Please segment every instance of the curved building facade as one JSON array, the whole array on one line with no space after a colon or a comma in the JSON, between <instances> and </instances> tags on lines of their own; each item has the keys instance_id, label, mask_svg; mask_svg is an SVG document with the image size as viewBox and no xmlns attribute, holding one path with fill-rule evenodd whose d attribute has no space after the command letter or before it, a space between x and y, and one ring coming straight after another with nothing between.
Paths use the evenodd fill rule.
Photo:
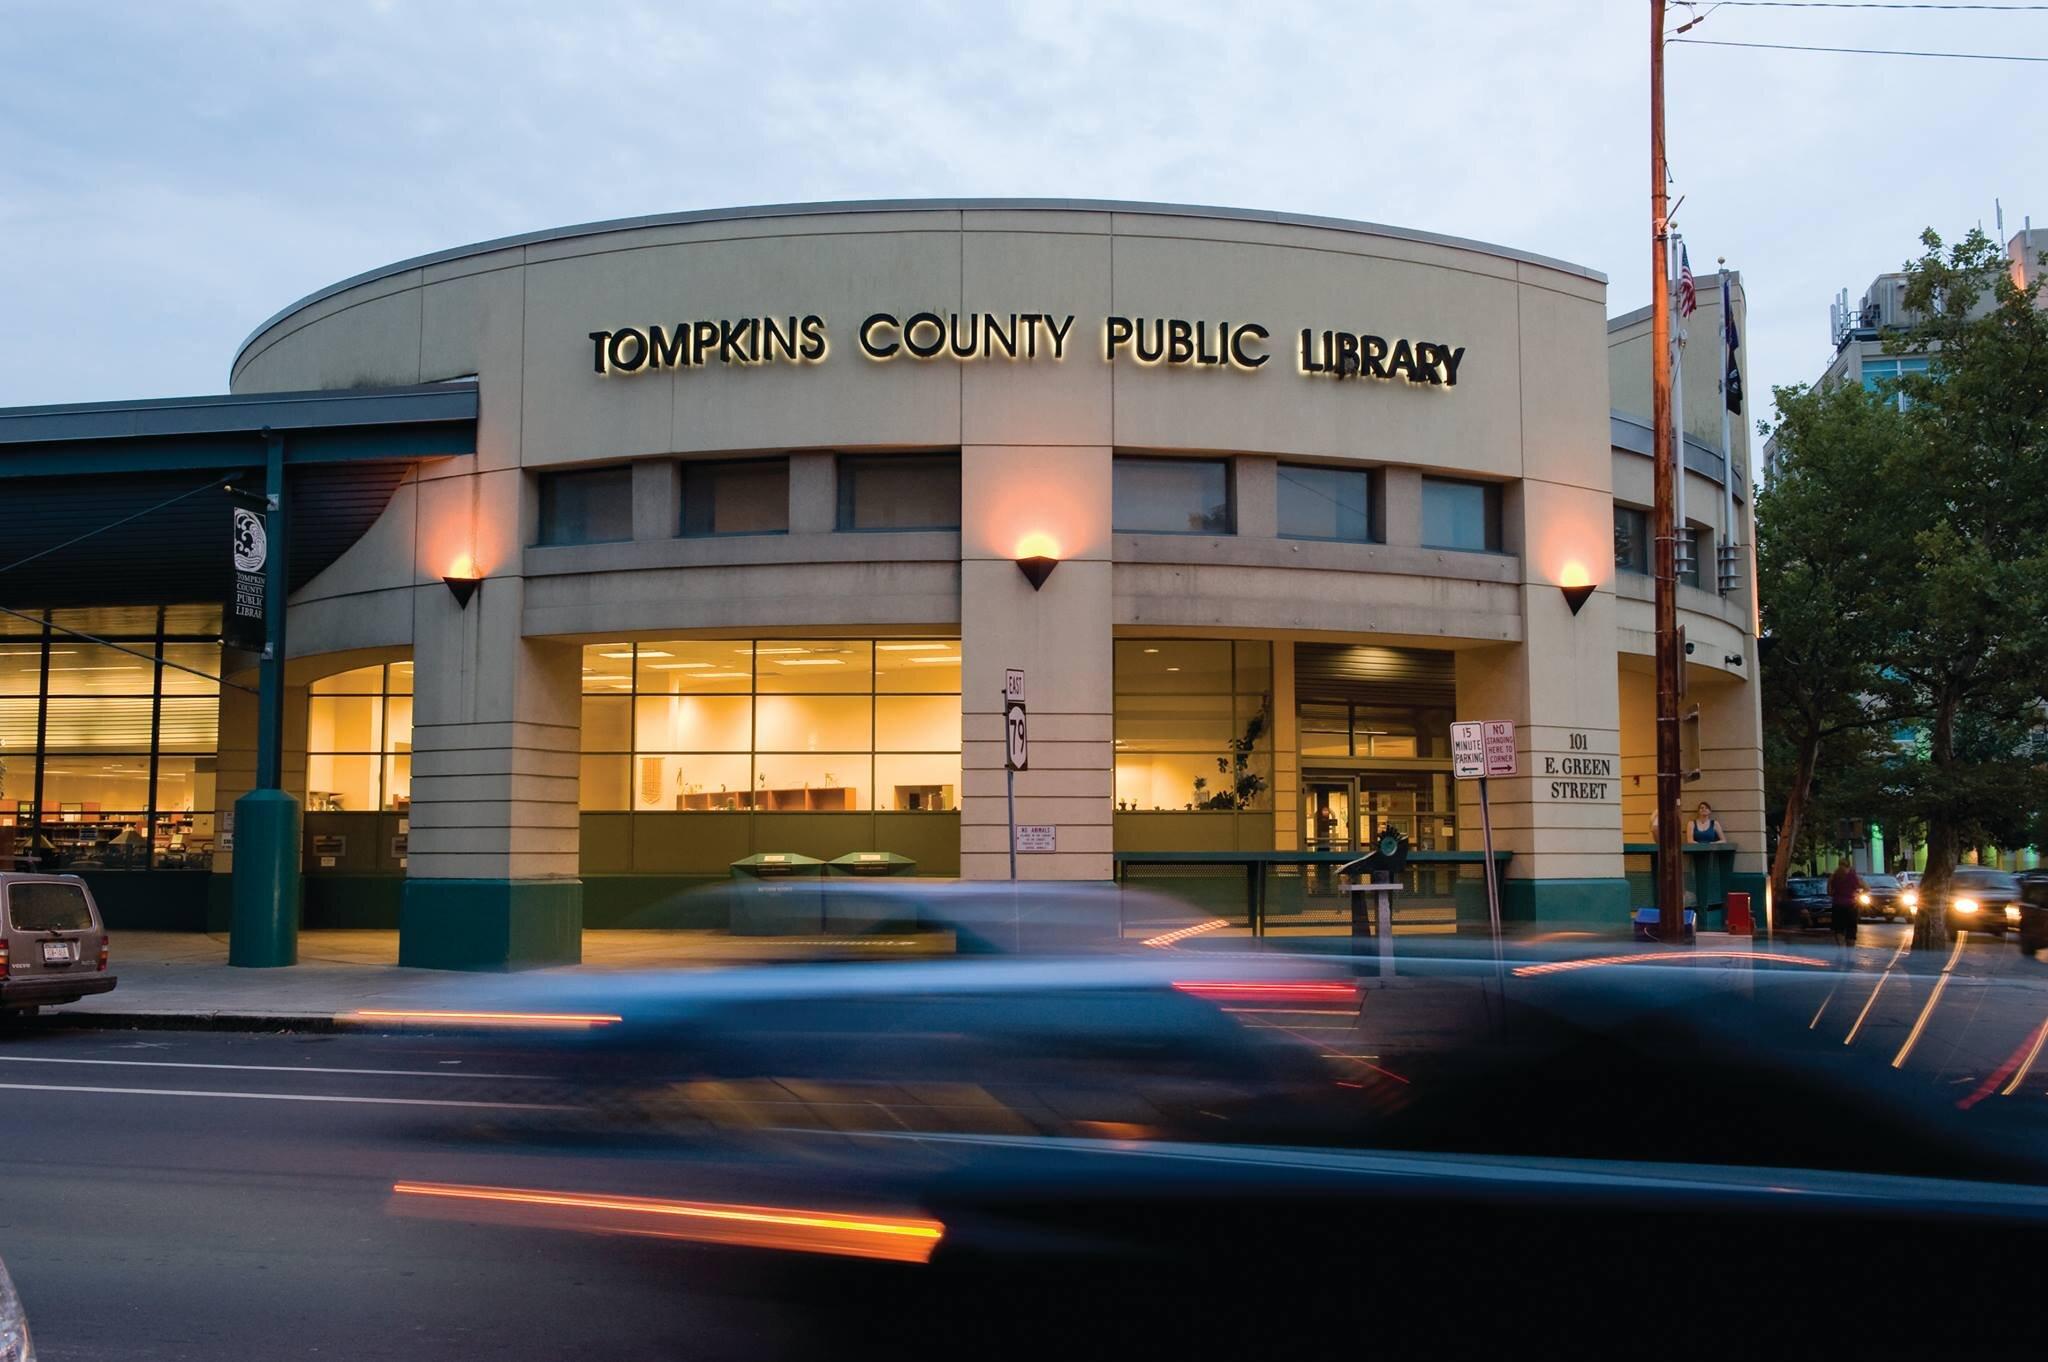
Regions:
<instances>
[{"instance_id":1,"label":"curved building facade","mask_svg":"<svg viewBox=\"0 0 2048 1362\"><path fill-rule=\"evenodd\" d=\"M292 595L286 769L306 799L308 920L402 917L407 959L445 965L544 957L577 926L678 922L685 891L751 854L898 853L929 874L1007 876L1005 676L1024 672L1030 763L1014 782L1023 878L1106 880L1121 853L1350 850L1393 825L1423 851L1477 848L1476 791L1451 777L1449 723L1482 718L1515 723L1520 774L1491 782L1511 918L1620 922L1652 795L1649 580L1636 567L1650 472L1647 429L1624 415L1643 347L1628 318L1610 328L1600 274L1508 249L1361 224L1153 204L916 202L750 209L598 224L445 252L342 282L267 321L234 358L237 395L475 380L476 453L418 463L362 536ZM1763 835L1752 606L1745 581L1720 591L1687 586L1689 759L1737 851L1735 876L1761 880ZM1688 456L1689 509L1711 566L1716 537L1746 544L1747 488L1723 485L1742 454L1713 442ZM239 793L223 754L217 807ZM1576 613L1559 586L1595 586ZM1035 583L1017 560L1057 563ZM481 580L464 603L445 578Z\"/></svg>"}]
</instances>

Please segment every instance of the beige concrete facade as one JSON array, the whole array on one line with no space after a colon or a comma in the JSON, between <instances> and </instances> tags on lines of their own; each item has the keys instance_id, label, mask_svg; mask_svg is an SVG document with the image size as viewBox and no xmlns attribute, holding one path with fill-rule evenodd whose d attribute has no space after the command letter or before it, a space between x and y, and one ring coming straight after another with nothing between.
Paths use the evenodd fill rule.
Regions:
<instances>
[{"instance_id":1,"label":"beige concrete facade","mask_svg":"<svg viewBox=\"0 0 2048 1362\"><path fill-rule=\"evenodd\" d=\"M1025 877L1099 880L1113 874L1117 705L1113 640L1129 637L1252 639L1273 642L1271 846L1298 845L1301 821L1293 646L1310 640L1454 652L1456 717L1517 722L1523 776L1494 784L1494 824L1515 880L1620 883L1625 813L1634 817L1629 659L1647 653L1647 583L1616 578L1608 548L1614 502L1646 503L1649 462L1611 438L1611 413L1634 408L1635 336L1610 330L1600 275L1509 250L1359 224L1150 206L1063 204L860 205L742 211L563 231L431 257L338 286L282 314L253 335L233 364L236 392L426 383L473 376L482 392L477 454L422 464L368 535L292 598L294 678L336 671L377 650L408 650L417 668L409 878L573 882L578 872L577 650L593 640L955 634L963 640L960 873L973 878L1008 874L1000 689L1006 668L1027 670L1033 757L1016 784L1018 822L1053 826L1058 849L1019 858ZM1748 596L1686 590L1714 767L1713 789L1737 840L1762 848ZM599 372L591 333L719 319L818 317L828 344L819 359ZM835 456L957 450L962 484L958 529L848 533L835 527ZM788 533L711 538L677 536L677 470L688 460L754 454L790 456ZM1113 508L1118 458L1192 456L1229 461L1234 519L1231 533L1167 534L1119 530ZM1054 359L1047 322L1036 357L869 357L859 342L864 318L919 313L1073 318ZM538 475L545 470L633 464L633 537L609 543L539 546ZM1275 477L1290 463L1373 469L1377 543L1281 538ZM1265 328L1246 348L1264 363L1150 363L1105 349L1109 317L1196 322ZM1304 373L1302 331L1314 358L1327 331L1459 349L1455 384ZM1500 542L1485 552L1427 546L1422 531L1425 478L1472 479L1498 488ZM1545 769L1595 756L1617 764L1598 795L1561 796ZM1688 358L1688 411L1715 398L1712 344ZM1061 562L1037 592L1014 565L1029 540ZM439 579L472 564L485 584L464 610ZM1695 519L1712 526L1720 483L1693 474ZM1598 588L1575 617L1556 588L1580 579ZM1477 846L1470 787L1460 790L1459 842Z\"/></svg>"}]
</instances>

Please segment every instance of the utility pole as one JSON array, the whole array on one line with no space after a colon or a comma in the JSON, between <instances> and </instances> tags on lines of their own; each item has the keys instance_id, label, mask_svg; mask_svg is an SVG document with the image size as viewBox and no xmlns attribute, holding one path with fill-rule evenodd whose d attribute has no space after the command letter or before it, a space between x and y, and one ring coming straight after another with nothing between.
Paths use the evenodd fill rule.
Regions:
<instances>
[{"instance_id":1,"label":"utility pole","mask_svg":"<svg viewBox=\"0 0 2048 1362\"><path fill-rule=\"evenodd\" d=\"M1664 0L1650 0L1650 83L1652 254L1653 264L1652 337L1653 429L1655 433L1654 518L1655 562L1657 890L1660 934L1668 944L1683 941L1684 887L1679 811L1681 752L1678 701L1680 665L1676 609L1676 508L1678 456L1672 398L1668 212L1664 101Z\"/></svg>"}]
</instances>

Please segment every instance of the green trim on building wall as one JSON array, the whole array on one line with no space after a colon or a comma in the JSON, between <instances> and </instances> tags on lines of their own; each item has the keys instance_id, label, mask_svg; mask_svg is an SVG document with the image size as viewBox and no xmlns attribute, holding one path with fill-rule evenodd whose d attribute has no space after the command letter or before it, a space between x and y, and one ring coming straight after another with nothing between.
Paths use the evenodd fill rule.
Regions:
<instances>
[{"instance_id":1,"label":"green trim on building wall","mask_svg":"<svg viewBox=\"0 0 2048 1362\"><path fill-rule=\"evenodd\" d=\"M197 870L79 871L60 871L78 875L88 886L109 930L198 931L209 928L211 896L215 880L221 881L221 931L226 928L230 913L226 882L230 877Z\"/></svg>"},{"instance_id":2,"label":"green trim on building wall","mask_svg":"<svg viewBox=\"0 0 2048 1362\"><path fill-rule=\"evenodd\" d=\"M1569 925L1625 933L1630 930L1631 897L1626 877L1605 878L1543 879L1508 878L1500 884L1503 922L1559 926Z\"/></svg>"},{"instance_id":3,"label":"green trim on building wall","mask_svg":"<svg viewBox=\"0 0 2048 1362\"><path fill-rule=\"evenodd\" d=\"M582 886L580 880L408 879L405 883L400 922L400 966L460 970L504 970L581 962Z\"/></svg>"},{"instance_id":4,"label":"green trim on building wall","mask_svg":"<svg viewBox=\"0 0 2048 1362\"><path fill-rule=\"evenodd\" d=\"M400 874L327 874L308 874L303 879L301 924L303 929L340 929L357 928L391 930L401 927L405 877Z\"/></svg>"},{"instance_id":5,"label":"green trim on building wall","mask_svg":"<svg viewBox=\"0 0 2048 1362\"><path fill-rule=\"evenodd\" d=\"M583 924L586 929L725 929L729 913L730 899L716 890L731 885L730 873L717 875L583 875Z\"/></svg>"}]
</instances>

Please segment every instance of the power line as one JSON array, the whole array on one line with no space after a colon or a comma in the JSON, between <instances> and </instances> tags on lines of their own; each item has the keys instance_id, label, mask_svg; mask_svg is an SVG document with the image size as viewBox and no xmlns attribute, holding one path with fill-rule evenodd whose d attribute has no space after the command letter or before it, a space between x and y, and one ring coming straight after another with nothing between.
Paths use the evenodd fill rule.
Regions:
<instances>
[{"instance_id":1,"label":"power line","mask_svg":"<svg viewBox=\"0 0 2048 1362\"><path fill-rule=\"evenodd\" d=\"M1886 49L1707 40L1687 38L1672 38L1671 45L1698 45L1739 48L1850 54L2035 63L2048 63L2048 56L1971 53Z\"/></svg>"},{"instance_id":2,"label":"power line","mask_svg":"<svg viewBox=\"0 0 2048 1362\"><path fill-rule=\"evenodd\" d=\"M1719 0L1714 8L1727 7L1794 9L1905 10L2002 12L2048 12L2048 4L1920 3L1907 3L1902 0L1883 2L1876 0L1746 0Z\"/></svg>"}]
</instances>

